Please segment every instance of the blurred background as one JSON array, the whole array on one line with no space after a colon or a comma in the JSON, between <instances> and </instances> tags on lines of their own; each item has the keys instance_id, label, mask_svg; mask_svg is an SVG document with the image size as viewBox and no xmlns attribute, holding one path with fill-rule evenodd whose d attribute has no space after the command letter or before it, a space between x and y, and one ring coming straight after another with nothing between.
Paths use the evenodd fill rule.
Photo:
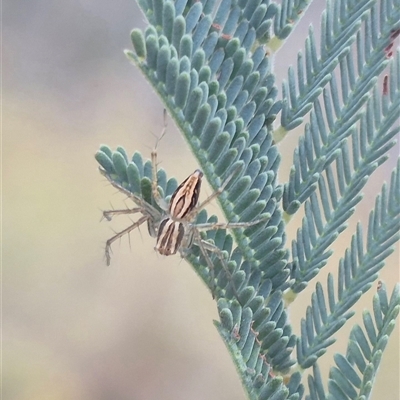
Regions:
<instances>
[{"instance_id":1,"label":"blurred background","mask_svg":"<svg viewBox=\"0 0 400 400\"><path fill-rule=\"evenodd\" d=\"M111 222L101 221L101 210L126 206L124 197L113 189L98 172L94 154L102 143L114 148L120 144L131 154L138 150L147 158L162 125L162 105L145 80L124 56L123 49L130 48L130 30L135 27L145 27L145 21L134 0L99 1L79 0L60 2L15 0L3 3L3 261L2 265L3 335L2 399L13 400L58 399L91 400L182 399L237 400L245 398L235 369L212 323L218 316L212 297L188 265L177 256L165 258L153 252L154 239L149 238L146 229L134 231L131 235L114 244L111 266L105 267L104 244L114 231L129 225L130 221L123 217ZM159 160L170 176L182 180L198 166L171 120L167 134L158 147ZM329 269L336 274L337 260L343 253L358 220L366 222L376 194L384 180L388 180L398 152L396 147L390 160L377 171L365 191L367 196L349 226L334 247L336 255L320 276L324 285ZM391 337L375 387L373 399L397 399L399 392L399 343L397 330ZM298 31L275 58L279 82L284 78L288 65L295 63L297 50L304 47L304 37L312 20L318 26L323 4L318 3L299 24ZM361 322L361 309L371 308L374 287L357 303L357 313L340 332L337 342L320 362L326 380L334 351L344 352L352 323ZM314 288L314 283L298 297L290 312L295 331L299 333L299 324ZM286 181L299 131L279 147L283 156L281 181ZM397 251L389 258L380 278L387 283L390 292L399 278ZM293 237L301 220L299 214L289 227L289 236ZM208 211L218 213L217 205L212 205ZM202 197L211 191L206 185Z\"/></svg>"}]
</instances>

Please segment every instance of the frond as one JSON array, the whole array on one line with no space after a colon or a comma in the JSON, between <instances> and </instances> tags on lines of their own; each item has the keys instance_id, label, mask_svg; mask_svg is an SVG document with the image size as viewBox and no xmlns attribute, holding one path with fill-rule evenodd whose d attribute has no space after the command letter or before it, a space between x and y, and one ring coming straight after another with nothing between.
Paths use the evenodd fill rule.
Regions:
<instances>
[{"instance_id":1,"label":"frond","mask_svg":"<svg viewBox=\"0 0 400 400\"><path fill-rule=\"evenodd\" d=\"M390 301L388 301L386 286L379 282L377 293L373 299L374 317L367 311L363 312L364 330L356 324L351 331L346 356L336 353L334 358L337 367L331 367L328 386L329 393L325 393L322 377L317 362L313 366L313 372L308 378L309 395L306 396L306 400L339 400L360 399L367 400L370 396L373 385L383 352L386 346L388 339L394 328L396 320L400 310L400 284L396 285L392 293Z\"/></svg>"},{"instance_id":2,"label":"frond","mask_svg":"<svg viewBox=\"0 0 400 400\"><path fill-rule=\"evenodd\" d=\"M282 44L284 39L288 37L292 31L295 25L304 14L306 10L311 2L310 0L283 0L277 8L277 12L274 21L274 29L275 37L272 37L269 43L268 42L269 47L275 50Z\"/></svg>"},{"instance_id":3,"label":"frond","mask_svg":"<svg viewBox=\"0 0 400 400\"><path fill-rule=\"evenodd\" d=\"M329 247L346 227L346 222L353 213L356 206L362 198L362 190L368 179L377 168L388 159L387 152L396 144L395 137L400 131L399 126L393 126L397 121L400 110L400 51L392 61L388 84L389 90L383 94L380 88L375 87L372 95L368 101L365 110L361 115L358 127L353 126L349 131L350 137L350 148L347 140L343 140L338 148L339 154L337 158L333 163L326 166L325 171L318 180L318 195L314 192L305 204L306 215L303 220L301 229L297 231L297 238L292 243L292 254L296 267L292 272L295 282L291 289L294 293L298 293L306 287L309 281L317 275L321 268L325 266L331 254Z\"/></svg>"},{"instance_id":4,"label":"frond","mask_svg":"<svg viewBox=\"0 0 400 400\"><path fill-rule=\"evenodd\" d=\"M350 334L346 357L340 354L335 354L335 359L336 367L331 367L328 386L329 390L329 399L345 400L352 399L367 399L370 397L375 377L381 361L382 354L387 344L390 335L394 328L396 319L400 310L400 285L396 284L389 302L385 285L380 282L378 290L373 299L373 305L374 315L372 316L370 312L364 311L363 316L364 330L358 325L354 326Z\"/></svg>"},{"instance_id":5,"label":"frond","mask_svg":"<svg viewBox=\"0 0 400 400\"><path fill-rule=\"evenodd\" d=\"M308 384L309 394L304 398L307 400L327 400L327 395L326 395L324 387L320 370L318 366L318 362L313 365L313 374L308 376Z\"/></svg>"},{"instance_id":6,"label":"frond","mask_svg":"<svg viewBox=\"0 0 400 400\"><path fill-rule=\"evenodd\" d=\"M261 347L254 332L251 328L252 322L252 313L247 309L243 309L243 314L239 320L229 313L220 312L221 322L213 321L234 361L239 374L242 378L242 384L247 390L248 398L252 400L287 399L294 400L301 399L304 389L301 383L301 375L298 373L292 374L290 380L286 386L283 382L283 378L279 376L275 377L271 366L263 355L260 349ZM228 329L223 328L222 324L230 324Z\"/></svg>"},{"instance_id":7,"label":"frond","mask_svg":"<svg viewBox=\"0 0 400 400\"><path fill-rule=\"evenodd\" d=\"M334 76L331 77L329 83L330 89L325 88L323 91L324 109L322 109L320 101L315 98L309 104L312 109L310 117L310 123L306 124L304 136L300 138L299 145L294 152L294 164L292 168L288 184L285 185L285 191L283 201L283 209L290 215L294 214L300 206L311 194L317 188L317 182L323 172L327 167L340 153L339 149L343 140L351 135L353 126L360 118L370 95L370 90L375 86L379 76L390 61L385 50L393 41L391 32L396 24L400 28L400 5L393 6L393 12L387 16L383 10L379 13L375 4L365 21L363 36L359 31L356 36L356 56L349 52L340 62L340 88ZM399 105L394 101L394 112L399 112ZM398 96L398 90L394 90L393 96Z\"/></svg>"},{"instance_id":8,"label":"frond","mask_svg":"<svg viewBox=\"0 0 400 400\"><path fill-rule=\"evenodd\" d=\"M158 28L149 27L143 37L138 29L133 31L132 38L136 53L128 52L128 56L141 70L158 93L172 116L184 134L212 187L216 190L225 178L234 173L234 177L218 200L228 221L245 221L270 215L270 219L263 225L248 229L244 232L237 230L233 233L242 259L250 264L250 271L246 275L246 280L250 279L249 273L256 268L262 270L262 280L272 279L275 289L282 289L289 273L286 267L287 251L283 247L285 239L283 235L284 227L280 210L278 205L282 195L282 187L276 183L276 172L279 165L280 157L268 128L280 109L280 102L276 101L277 90L270 69L269 60L261 46L253 48L256 38L254 20L249 19L248 5L242 10L229 0L221 1L214 17L209 2L175 2L170 1L141 4L146 14ZM262 21L270 20L274 15L266 12ZM265 250L275 250L272 258Z\"/></svg>"},{"instance_id":9,"label":"frond","mask_svg":"<svg viewBox=\"0 0 400 400\"><path fill-rule=\"evenodd\" d=\"M375 69L379 70L382 62L385 58L384 50L389 43L391 30L399 26L399 7L394 0L383 1L380 12L378 12L376 1L365 0L355 2L349 0L329 1L321 19L321 42L320 55L318 56L313 30L311 27L306 43L305 57L299 51L297 65L297 83L294 68L289 68L288 81L283 83L283 108L281 118L281 127L277 129L274 135L276 141L280 141L286 134L290 130L301 124L305 115L312 109L312 104L320 95L324 86L329 82L337 65L346 57L351 57L351 45L355 40L360 41L360 31L363 20L365 27L365 47L357 49L358 67L362 65L363 61L370 64L366 65L367 71L365 78L372 78L377 75ZM385 10L392 10L387 14Z\"/></svg>"},{"instance_id":10,"label":"frond","mask_svg":"<svg viewBox=\"0 0 400 400\"><path fill-rule=\"evenodd\" d=\"M378 272L384 267L384 261L393 251L393 246L400 238L400 158L397 167L393 172L389 189L384 183L381 193L376 199L375 208L370 214L366 245L364 249L361 225L358 224L356 233L352 237L351 246L346 250L345 255L339 262L337 285L336 291L333 275L329 274L327 282L327 297L321 284L317 282L316 289L312 296L312 303L307 309L306 318L301 321L301 334L297 342L297 361L302 368L307 368L313 365L325 352L327 347L334 343L333 334L354 314L350 309L366 291L370 289L373 283L378 277Z\"/></svg>"},{"instance_id":11,"label":"frond","mask_svg":"<svg viewBox=\"0 0 400 400\"><path fill-rule=\"evenodd\" d=\"M265 216L271 216L266 222L242 231L236 229L233 233L237 247L232 249L232 243L227 234L226 244L221 232L216 239L213 232L207 232L207 239L219 240L229 257L228 265L243 309L251 305L257 315L264 315L269 312L268 296L275 292L279 294L289 286L290 269L287 265L288 251L284 247L285 242L284 225L279 204L283 189L276 181L276 175L280 160L278 151L272 140L270 130L271 124L281 106L276 99L277 91L270 69L270 61L262 47L257 45L257 26L274 18L273 5L267 9L262 19L255 20L250 17L250 9L255 3L250 1L243 10L230 0L223 0L214 14L211 2L161 1L141 3L145 13L156 28L149 26L144 35L138 30L133 30L132 36L135 52L127 52L128 57L139 67L162 99L165 105L185 136L212 187L216 190L228 176L234 172L234 176L219 200L228 222L247 221ZM280 300L279 311L272 322L278 326L281 352L268 351L267 340L260 353L267 356L276 370L286 370L294 361L289 359L295 340L288 323L282 300ZM216 266L218 286L226 298L232 301L234 297L225 272ZM189 258L193 265L204 265L201 255L195 249ZM207 267L198 273L206 280ZM227 310L231 309L234 305L228 303Z\"/></svg>"},{"instance_id":12,"label":"frond","mask_svg":"<svg viewBox=\"0 0 400 400\"><path fill-rule=\"evenodd\" d=\"M229 256L228 266L232 279L228 279L226 272L218 258L213 258L214 272L216 279L215 295L220 301L218 305L222 323L218 328L222 338L231 337L236 327L240 327L241 343L226 342L227 347L234 346L230 351L237 355L242 354L241 361L247 365L249 377L252 377L253 363L260 359L275 371L287 371L294 362L290 357L295 344L295 337L292 332L282 297L282 292L274 288L273 274L277 271L269 271L271 278L263 278L261 271L251 269L250 263L244 260L237 248L232 251L233 243L232 237L223 230L217 231L207 231L206 238L214 243ZM151 192L152 168L150 159L144 162L139 153L135 153L130 161L124 150L120 148L113 152L105 145L96 154L96 158L101 166L101 171L108 179L156 207ZM203 281L211 291L210 278L210 272L198 248L194 248L187 258ZM158 173L159 189L162 195L170 196L177 187L176 179L168 179L164 170L160 169ZM203 210L198 216L197 222L216 221L215 216L207 218L207 213ZM240 303L236 300L233 285L238 294ZM261 385L259 376L256 384Z\"/></svg>"},{"instance_id":13,"label":"frond","mask_svg":"<svg viewBox=\"0 0 400 400\"><path fill-rule=\"evenodd\" d=\"M211 255L215 285L210 282L212 274L200 248L195 243L185 257L216 297L220 319L215 325L234 361L249 399L300 400L304 393L300 372L290 371L296 361L302 370L314 366L314 376L309 379L310 399L326 399L316 361L334 341L333 335L352 315L351 307L371 286L399 237L400 219L400 161L392 176L390 187L384 185L370 216L367 241L364 247L361 225L357 226L351 245L340 262L337 285L329 274L327 291L318 282L298 338L292 332L284 297L299 294L327 262L331 254L329 247L346 227L346 222L363 196L362 190L368 178L386 159L400 128L393 128L400 109L400 52L391 60L391 46L400 23L400 7L396 0L382 0L380 10L374 0L349 0L329 1L321 22L321 49L318 57L313 31L311 27L306 43L305 57L299 52L296 79L293 67L289 69L288 82L283 84L283 102L277 99L277 89L267 46L274 52L290 33L308 5L309 0L283 0L280 5L268 0L137 0L150 24L144 32L135 28L131 34L134 51L126 51L126 55L142 72L183 134L212 188L216 191L228 177L232 177L218 200L228 222L246 222L262 218L263 222L245 229L206 231L202 237L219 248L227 258L226 265L215 255ZM134 195L157 208L152 192L152 163L136 152L130 159L122 147L113 151L105 145L95 154L102 174L124 193ZM294 162L288 184L278 184L277 175L281 157L275 142L281 140L287 132L302 123L304 117L310 111L310 121L294 155ZM305 203L305 216L292 247L292 261L286 246L285 222ZM178 183L160 168L157 178L160 194L168 200ZM391 61L391 72L382 95L375 85L380 74ZM197 223L216 222L217 218L202 210L197 217ZM281 127L273 132L273 122L281 110ZM347 361L360 366L354 351ZM336 369L331 376L331 388L338 382ZM338 81L334 75L337 65L340 72ZM297 344L297 360L291 356ZM285 379L276 375L290 373Z\"/></svg>"}]
</instances>

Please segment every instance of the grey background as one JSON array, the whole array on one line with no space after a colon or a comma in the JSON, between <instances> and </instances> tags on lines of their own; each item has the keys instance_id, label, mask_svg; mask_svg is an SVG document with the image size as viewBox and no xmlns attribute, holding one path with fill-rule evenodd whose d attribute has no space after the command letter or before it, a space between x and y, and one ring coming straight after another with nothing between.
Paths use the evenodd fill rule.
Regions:
<instances>
[{"instance_id":1,"label":"grey background","mask_svg":"<svg viewBox=\"0 0 400 400\"><path fill-rule=\"evenodd\" d=\"M130 155L137 150L147 157L162 126L162 105L143 77L125 58L122 50L130 47L130 29L145 26L144 19L134 1L19 1L3 3L2 83L3 99L3 254L2 272L3 346L3 399L59 399L90 400L97 399L181 399L238 400L244 397L236 372L212 322L217 316L215 303L189 266L177 257L161 257L153 251L154 242L143 229L132 234L115 245L111 268L105 266L103 248L106 239L130 222L126 219L100 222L101 210L125 206L124 198L108 185L98 172L93 156L102 142L114 147L122 144ZM159 146L159 160L170 176L183 180L197 165L179 133L170 121L167 135ZM336 256L320 276L324 284L329 269L336 274L337 257L341 257L358 220L366 222L376 193L395 165L395 156L375 173L366 190L366 198L347 230L335 244ZM397 330L390 340L377 381L373 399L398 399L399 346ZM304 38L310 22L318 23L323 3L319 2L304 17L293 36L276 56L276 69L279 81L284 78L288 66L296 61L297 50L304 47ZM344 352L351 324L362 320L360 311L340 333L337 341L320 363L326 379L334 350ZM300 130L279 146L283 156L281 181L286 181ZM313 283L291 308L290 313L296 332L313 288ZM390 258L382 276L391 290L398 278L398 252ZM357 311L371 307L372 288L357 305ZM292 238L302 218L298 214L287 229ZM208 211L218 213L217 205L212 205ZM205 184L202 197L211 191Z\"/></svg>"}]
</instances>

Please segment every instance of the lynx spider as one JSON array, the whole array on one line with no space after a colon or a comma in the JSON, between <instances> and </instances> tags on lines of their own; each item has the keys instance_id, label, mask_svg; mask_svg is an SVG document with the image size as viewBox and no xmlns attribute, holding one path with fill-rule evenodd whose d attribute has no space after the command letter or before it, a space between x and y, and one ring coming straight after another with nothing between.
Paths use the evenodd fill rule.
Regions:
<instances>
[{"instance_id":1,"label":"lynx spider","mask_svg":"<svg viewBox=\"0 0 400 400\"><path fill-rule=\"evenodd\" d=\"M228 269L223 251L212 243L201 238L200 231L245 228L258 224L267 218L263 218L248 222L228 223L195 223L197 213L221 194L234 175L234 172L223 182L221 186L206 199L202 203L198 203L203 172L197 169L183 181L173 193L168 204L161 196L158 189L157 176L157 145L166 132L166 114L164 110L164 127L154 149L151 154L152 168L152 196L162 212L139 197L112 180L104 170L100 169L101 173L106 177L115 188L127 195L138 207L119 210L108 210L103 212L103 217L110 221L114 215L141 213L141 217L134 223L107 240L105 250L107 265L110 265L111 244L118 239L147 222L149 235L156 238L155 250L162 255L166 256L176 254L178 250L183 259L187 256L192 245L198 246L205 260L210 271L211 290L214 298L215 280L213 263L208 253L214 253L220 260L229 279L233 279ZM232 285L233 293L238 297L236 290Z\"/></svg>"}]
</instances>

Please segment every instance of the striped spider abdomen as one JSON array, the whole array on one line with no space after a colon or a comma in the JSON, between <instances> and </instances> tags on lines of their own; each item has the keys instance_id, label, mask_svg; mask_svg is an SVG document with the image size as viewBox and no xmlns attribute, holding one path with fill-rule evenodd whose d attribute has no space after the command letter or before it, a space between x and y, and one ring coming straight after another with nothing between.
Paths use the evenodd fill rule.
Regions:
<instances>
[{"instance_id":1,"label":"striped spider abdomen","mask_svg":"<svg viewBox=\"0 0 400 400\"><path fill-rule=\"evenodd\" d=\"M175 221L168 217L166 217L160 222L155 249L157 251L162 255L168 256L176 254L180 247L185 233L184 225L180 222Z\"/></svg>"}]
</instances>

